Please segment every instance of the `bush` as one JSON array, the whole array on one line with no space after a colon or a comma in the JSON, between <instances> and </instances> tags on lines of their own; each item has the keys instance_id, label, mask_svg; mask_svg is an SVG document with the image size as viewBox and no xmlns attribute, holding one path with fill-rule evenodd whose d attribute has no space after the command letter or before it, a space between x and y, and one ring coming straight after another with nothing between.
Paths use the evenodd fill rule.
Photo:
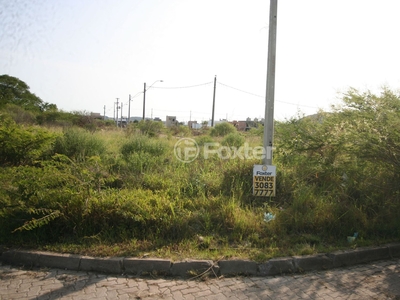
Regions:
<instances>
[{"instance_id":1,"label":"bush","mask_svg":"<svg viewBox=\"0 0 400 300\"><path fill-rule=\"evenodd\" d=\"M101 156L105 154L106 148L104 142L100 139L86 131L82 129L76 128L69 128L64 131L63 135L59 136L56 140L54 147L54 152L59 154L63 154L74 160L79 161L84 161L86 157L97 156Z\"/></svg>"},{"instance_id":2,"label":"bush","mask_svg":"<svg viewBox=\"0 0 400 300\"><path fill-rule=\"evenodd\" d=\"M17 125L11 118L0 114L0 165L7 166L13 166L27 164L32 164L35 160L39 159L48 154L55 137L54 135L43 129L38 127Z\"/></svg>"},{"instance_id":3,"label":"bush","mask_svg":"<svg viewBox=\"0 0 400 300\"><path fill-rule=\"evenodd\" d=\"M188 126L177 124L179 125L173 126L170 128L170 132L175 136L181 136L179 137L187 136L191 136L192 133Z\"/></svg>"},{"instance_id":4,"label":"bush","mask_svg":"<svg viewBox=\"0 0 400 300\"><path fill-rule=\"evenodd\" d=\"M132 153L147 153L153 156L160 156L166 153L167 149L167 145L162 141L142 136L139 136L132 138L122 144L121 149L121 153L125 158L129 157Z\"/></svg>"},{"instance_id":5,"label":"bush","mask_svg":"<svg viewBox=\"0 0 400 300\"><path fill-rule=\"evenodd\" d=\"M36 114L31 111L26 110L23 108L19 106L12 104L7 104L6 107L5 111L7 111L7 112L17 124L28 124L30 125L35 124L35 115Z\"/></svg>"},{"instance_id":6,"label":"bush","mask_svg":"<svg viewBox=\"0 0 400 300\"><path fill-rule=\"evenodd\" d=\"M151 167L156 168L163 165L164 161L164 156L167 152L168 148L166 143L159 140L150 138L145 136L136 136L123 143L120 151L122 155L124 160L128 163L128 168L132 171L137 171L141 173L145 170L149 170Z\"/></svg>"},{"instance_id":7,"label":"bush","mask_svg":"<svg viewBox=\"0 0 400 300\"><path fill-rule=\"evenodd\" d=\"M197 138L196 137L196 141L198 145L199 146L203 146L207 143L214 143L214 139L213 141L212 137L206 135L202 135L204 136L201 136Z\"/></svg>"},{"instance_id":8,"label":"bush","mask_svg":"<svg viewBox=\"0 0 400 300\"><path fill-rule=\"evenodd\" d=\"M222 145L228 146L231 147L236 147L238 148L244 145L245 141L245 139L243 136L236 132L232 132L234 133L228 133L230 134L226 135L222 141Z\"/></svg>"},{"instance_id":9,"label":"bush","mask_svg":"<svg viewBox=\"0 0 400 300\"><path fill-rule=\"evenodd\" d=\"M225 136L230 133L236 132L237 130L233 125L227 122L222 122L224 123L220 123L216 124L211 130L210 133L211 136Z\"/></svg>"},{"instance_id":10,"label":"bush","mask_svg":"<svg viewBox=\"0 0 400 300\"><path fill-rule=\"evenodd\" d=\"M161 133L164 126L162 122L147 120L141 121L132 125L134 128L138 128L140 130L141 134L151 137L153 137L157 136Z\"/></svg>"}]
</instances>

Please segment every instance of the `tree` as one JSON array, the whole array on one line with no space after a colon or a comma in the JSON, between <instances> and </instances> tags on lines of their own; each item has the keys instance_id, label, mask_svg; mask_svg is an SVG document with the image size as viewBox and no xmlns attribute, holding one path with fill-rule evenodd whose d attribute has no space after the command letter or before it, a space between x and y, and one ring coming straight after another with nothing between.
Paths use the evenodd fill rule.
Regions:
<instances>
[{"instance_id":1,"label":"tree","mask_svg":"<svg viewBox=\"0 0 400 300\"><path fill-rule=\"evenodd\" d=\"M18 78L7 75L0 75L0 108L2 108L7 104L14 104L18 106L22 107L27 110L36 111L41 111L50 105L46 102L44 107L44 104L42 100L34 94L29 91L29 86L24 82Z\"/></svg>"}]
</instances>

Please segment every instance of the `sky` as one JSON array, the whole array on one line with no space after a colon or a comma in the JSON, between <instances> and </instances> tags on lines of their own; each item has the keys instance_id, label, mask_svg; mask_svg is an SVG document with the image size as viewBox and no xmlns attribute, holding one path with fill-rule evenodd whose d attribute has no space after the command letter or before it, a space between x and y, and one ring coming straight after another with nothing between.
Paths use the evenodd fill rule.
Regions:
<instances>
[{"instance_id":1,"label":"sky","mask_svg":"<svg viewBox=\"0 0 400 300\"><path fill-rule=\"evenodd\" d=\"M122 102L122 114L127 117L129 105L131 116L143 116L143 89L146 82L146 118L158 117L165 121L166 115L175 116L182 122L197 120L201 122L211 119L215 75L215 119L242 120L264 117L267 68L269 13L270 0L88 0L0 0L0 73L20 78L30 86L30 90L46 102L53 103L65 111L96 112L111 117L115 115L115 101ZM332 105L337 104L349 88L378 93L384 85L397 92L400 86L400 41L398 37L400 0L278 0L275 93L275 120L286 120L296 116L314 114L320 109L329 111Z\"/></svg>"}]
</instances>

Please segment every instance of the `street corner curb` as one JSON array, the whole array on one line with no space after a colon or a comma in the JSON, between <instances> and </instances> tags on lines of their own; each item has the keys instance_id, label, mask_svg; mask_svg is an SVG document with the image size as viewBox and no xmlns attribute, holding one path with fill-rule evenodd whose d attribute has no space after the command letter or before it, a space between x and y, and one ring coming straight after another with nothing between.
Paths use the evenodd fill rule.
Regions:
<instances>
[{"instance_id":1,"label":"street corner curb","mask_svg":"<svg viewBox=\"0 0 400 300\"><path fill-rule=\"evenodd\" d=\"M333 252L328 254L328 257L332 260L334 269L335 268L365 263L367 262L391 258L390 256L389 247L385 246L383 247L365 247L353 250L342 250Z\"/></svg>"},{"instance_id":2,"label":"street corner curb","mask_svg":"<svg viewBox=\"0 0 400 300\"><path fill-rule=\"evenodd\" d=\"M279 258L271 259L267 262L263 263L258 266L258 275L263 276L272 276L286 274L290 274L295 272L295 268L294 264L293 259L292 257L285 257L283 258Z\"/></svg>"},{"instance_id":3,"label":"street corner curb","mask_svg":"<svg viewBox=\"0 0 400 300\"><path fill-rule=\"evenodd\" d=\"M117 257L107 257L103 258L87 257L81 257L80 262L79 270L86 271L101 272L108 273L119 274L123 273L123 266L122 264L123 258Z\"/></svg>"},{"instance_id":4,"label":"street corner curb","mask_svg":"<svg viewBox=\"0 0 400 300\"><path fill-rule=\"evenodd\" d=\"M168 275L170 272L171 264L172 264L170 260L160 259L149 259L127 258L123 258L123 266L126 274L141 275L146 275L150 274L159 276L160 275Z\"/></svg>"},{"instance_id":5,"label":"street corner curb","mask_svg":"<svg viewBox=\"0 0 400 300\"><path fill-rule=\"evenodd\" d=\"M166 259L149 259L114 257L97 258L70 254L62 254L49 252L20 250L4 250L0 256L0 261L5 264L27 267L42 267L118 274L129 274L141 276L151 275L162 276L173 276L185 278L209 274L228 276L244 275L249 276L272 276L312 271L316 271L349 266L375 261L400 257L400 243L393 243L377 247L367 247L350 250L341 250L330 253L305 256L297 256L271 259L261 264L248 260L222 260L217 263L210 260L189 260L173 262Z\"/></svg>"},{"instance_id":6,"label":"street corner curb","mask_svg":"<svg viewBox=\"0 0 400 300\"><path fill-rule=\"evenodd\" d=\"M72 270L79 270L80 262L81 257L79 255L67 254L63 254L48 252L35 252L40 255L39 256L38 261L38 266L42 267L53 268L65 269Z\"/></svg>"},{"instance_id":7,"label":"street corner curb","mask_svg":"<svg viewBox=\"0 0 400 300\"><path fill-rule=\"evenodd\" d=\"M394 243L386 245L387 246L389 250L389 254L391 258L400 258L400 244L397 244Z\"/></svg>"},{"instance_id":8,"label":"street corner curb","mask_svg":"<svg viewBox=\"0 0 400 300\"><path fill-rule=\"evenodd\" d=\"M295 272L301 273L304 272L315 270L317 271L330 269L333 268L333 262L331 258L324 254L323 254L318 255L296 256L293 257L293 263L295 268Z\"/></svg>"},{"instance_id":9,"label":"street corner curb","mask_svg":"<svg viewBox=\"0 0 400 300\"><path fill-rule=\"evenodd\" d=\"M1 258L2 262L6 264L21 266L30 268L39 266L39 258L40 254L39 253L34 251L20 250L9 250L2 253Z\"/></svg>"},{"instance_id":10,"label":"street corner curb","mask_svg":"<svg viewBox=\"0 0 400 300\"><path fill-rule=\"evenodd\" d=\"M187 261L183 261L173 262L171 267L170 270L170 275L174 276L187 277L193 277L201 274L205 272L210 271L213 269L218 272L218 268L215 268L213 261L209 260L185 260Z\"/></svg>"},{"instance_id":11,"label":"street corner curb","mask_svg":"<svg viewBox=\"0 0 400 300\"><path fill-rule=\"evenodd\" d=\"M223 275L235 276L236 275L243 275L247 276L252 275L257 275L257 272L258 266L256 262L247 260L222 260L218 262L218 263L220 270L220 274Z\"/></svg>"},{"instance_id":12,"label":"street corner curb","mask_svg":"<svg viewBox=\"0 0 400 300\"><path fill-rule=\"evenodd\" d=\"M386 245L385 247L368 247L356 249L354 250L357 256L357 264L366 263L371 261L375 261L385 259L389 259L390 257L389 253L389 249Z\"/></svg>"}]
</instances>

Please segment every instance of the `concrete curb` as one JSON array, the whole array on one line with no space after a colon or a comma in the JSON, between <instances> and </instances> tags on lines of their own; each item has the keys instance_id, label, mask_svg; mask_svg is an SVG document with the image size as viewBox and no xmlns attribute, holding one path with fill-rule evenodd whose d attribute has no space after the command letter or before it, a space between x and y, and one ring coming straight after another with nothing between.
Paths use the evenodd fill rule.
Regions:
<instances>
[{"instance_id":1,"label":"concrete curb","mask_svg":"<svg viewBox=\"0 0 400 300\"><path fill-rule=\"evenodd\" d=\"M100 258L84 256L37 251L10 250L0 253L0 261L5 264L29 267L42 267L116 274L127 274L141 276L150 275L165 276L194 277L206 273L213 275L234 276L238 275L255 276L273 276L294 273L298 273L343 267L375 261L396 258L400 258L400 243L394 243L378 247L366 247L353 250L337 251L332 253L303 256L276 258L260 264L249 260L223 260L215 262L208 260L190 260L174 262L163 259L145 259L117 257Z\"/></svg>"}]
</instances>

